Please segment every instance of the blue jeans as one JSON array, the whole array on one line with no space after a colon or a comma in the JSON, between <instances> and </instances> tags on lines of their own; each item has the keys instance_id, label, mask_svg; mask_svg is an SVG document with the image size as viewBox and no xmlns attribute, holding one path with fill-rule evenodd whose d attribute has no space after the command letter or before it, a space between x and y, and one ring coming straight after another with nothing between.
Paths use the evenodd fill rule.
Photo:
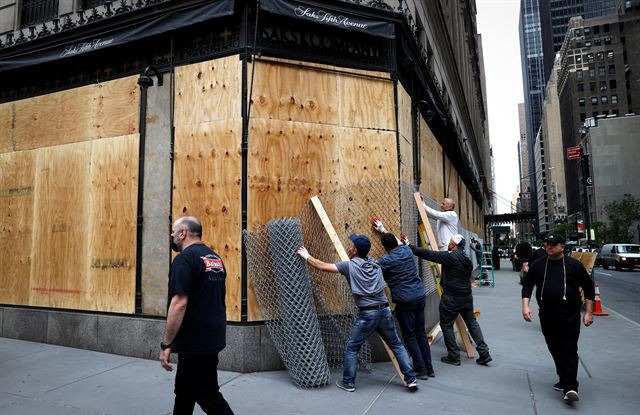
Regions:
<instances>
[{"instance_id":1,"label":"blue jeans","mask_svg":"<svg viewBox=\"0 0 640 415\"><path fill-rule=\"evenodd\" d=\"M425 298L424 296L416 300L405 302L397 301L395 311L405 345L412 358L415 372L422 373L433 369L432 365L430 347L426 337L424 309L425 309Z\"/></svg>"},{"instance_id":2,"label":"blue jeans","mask_svg":"<svg viewBox=\"0 0 640 415\"><path fill-rule=\"evenodd\" d=\"M354 387L355 383L358 353L362 345L366 340L374 331L378 333L393 352L398 362L401 372L403 373L405 382L410 383L415 381L415 374L408 355L397 334L393 317L390 308L386 308L379 310L362 311L358 313L348 341L346 347L344 359L343 384Z\"/></svg>"}]
</instances>

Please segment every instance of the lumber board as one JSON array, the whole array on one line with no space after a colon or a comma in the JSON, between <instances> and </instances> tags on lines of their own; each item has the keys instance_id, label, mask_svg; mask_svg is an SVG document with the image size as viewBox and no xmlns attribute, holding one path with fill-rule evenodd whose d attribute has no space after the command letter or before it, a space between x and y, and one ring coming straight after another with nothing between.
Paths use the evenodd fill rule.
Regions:
<instances>
[{"instance_id":1,"label":"lumber board","mask_svg":"<svg viewBox=\"0 0 640 415\"><path fill-rule=\"evenodd\" d=\"M275 62L256 61L255 67L252 101L251 117L260 118L339 125L338 74L330 72L286 65Z\"/></svg>"},{"instance_id":2,"label":"lumber board","mask_svg":"<svg viewBox=\"0 0 640 415\"><path fill-rule=\"evenodd\" d=\"M341 75L338 79L340 126L375 129L396 130L395 109L393 82L385 80L367 78L355 76Z\"/></svg>"},{"instance_id":3,"label":"lumber board","mask_svg":"<svg viewBox=\"0 0 640 415\"><path fill-rule=\"evenodd\" d=\"M398 132L401 137L404 137L407 141L411 142L413 137L412 130L412 103L411 98L401 83L397 83L398 105Z\"/></svg>"},{"instance_id":4,"label":"lumber board","mask_svg":"<svg viewBox=\"0 0 640 415\"><path fill-rule=\"evenodd\" d=\"M241 118L242 114L241 104L242 100L242 62L237 54L226 57L177 67L175 71L175 103L174 124L177 126Z\"/></svg>"},{"instance_id":5,"label":"lumber board","mask_svg":"<svg viewBox=\"0 0 640 415\"><path fill-rule=\"evenodd\" d=\"M594 268L597 255L595 252L579 252L573 251L570 256L581 262L585 268L589 275L592 275L593 269Z\"/></svg>"},{"instance_id":6,"label":"lumber board","mask_svg":"<svg viewBox=\"0 0 640 415\"><path fill-rule=\"evenodd\" d=\"M421 196L419 192L415 192L414 196L419 215L419 216L426 231L427 237L426 241L429 243L429 247L433 250L437 250L438 242L434 234L424 208ZM456 325L466 351L468 358L474 358L474 353L466 326L462 318L459 314L456 319ZM436 268L441 276L441 267L439 263ZM438 291L439 295L442 296L442 292L439 288Z\"/></svg>"},{"instance_id":7,"label":"lumber board","mask_svg":"<svg viewBox=\"0 0 640 415\"><path fill-rule=\"evenodd\" d=\"M32 261L29 305L76 309L91 309L88 299L87 275L89 267L87 218L88 214L88 199L86 195L90 175L89 162L91 155L91 141L44 148L37 151L37 156L35 177Z\"/></svg>"},{"instance_id":8,"label":"lumber board","mask_svg":"<svg viewBox=\"0 0 640 415\"><path fill-rule=\"evenodd\" d=\"M424 119L420 116L420 151L421 169L420 173L421 177L421 189L424 194L434 200L440 200L444 195L443 173L442 152L442 148L431 131Z\"/></svg>"},{"instance_id":9,"label":"lumber board","mask_svg":"<svg viewBox=\"0 0 640 415\"><path fill-rule=\"evenodd\" d=\"M135 313L136 232L137 214L139 134L92 141L91 149L90 180L88 184L89 212L88 220L89 240L88 254L90 263L88 277L89 284L87 296L92 305L91 309L110 312Z\"/></svg>"},{"instance_id":10,"label":"lumber board","mask_svg":"<svg viewBox=\"0 0 640 415\"><path fill-rule=\"evenodd\" d=\"M16 150L26 150L115 136L137 133L139 119L139 91L135 76L110 81L81 87L21 100L14 102L14 114L12 124L12 133Z\"/></svg>"},{"instance_id":11,"label":"lumber board","mask_svg":"<svg viewBox=\"0 0 640 415\"><path fill-rule=\"evenodd\" d=\"M241 198L242 180L242 156L241 151L242 129L242 120L238 118L198 124L176 126L174 147L173 206L172 213L174 220L187 215L196 216L201 221L203 228L203 241L218 253L222 258L227 271L226 292L227 319L231 321L240 321L241 315L242 208Z\"/></svg>"},{"instance_id":12,"label":"lumber board","mask_svg":"<svg viewBox=\"0 0 640 415\"><path fill-rule=\"evenodd\" d=\"M340 174L340 156L338 143L339 131L337 127L307 123L289 122L277 120L252 119L250 127L249 153L247 178L248 190L248 226L251 230L256 224L263 224L274 218L297 216L304 205L312 195L329 193L338 187L338 178Z\"/></svg>"},{"instance_id":13,"label":"lumber board","mask_svg":"<svg viewBox=\"0 0 640 415\"><path fill-rule=\"evenodd\" d=\"M0 304L6 304L27 305L29 298L29 281L31 262L31 255L34 185L35 155L33 151L0 154L0 244L1 248L0 253Z\"/></svg>"},{"instance_id":14,"label":"lumber board","mask_svg":"<svg viewBox=\"0 0 640 415\"><path fill-rule=\"evenodd\" d=\"M320 219L336 250L341 261L349 261L350 259L336 232L329 218L320 201L317 197L313 197L311 200L314 207ZM384 346L398 376L398 377L406 387L406 382L404 381L404 377L399 367L396 357L382 338L381 341ZM387 291L387 297L389 294Z\"/></svg>"}]
</instances>

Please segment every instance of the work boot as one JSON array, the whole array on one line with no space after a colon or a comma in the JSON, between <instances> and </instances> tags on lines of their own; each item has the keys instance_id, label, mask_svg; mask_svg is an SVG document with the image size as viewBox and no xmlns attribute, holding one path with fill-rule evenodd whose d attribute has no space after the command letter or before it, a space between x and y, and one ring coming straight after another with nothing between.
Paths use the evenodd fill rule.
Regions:
<instances>
[{"instance_id":1,"label":"work boot","mask_svg":"<svg viewBox=\"0 0 640 415\"><path fill-rule=\"evenodd\" d=\"M429 378L427 370L419 372L416 374L416 378L420 379L421 380L428 380Z\"/></svg>"},{"instance_id":2,"label":"work boot","mask_svg":"<svg viewBox=\"0 0 640 415\"><path fill-rule=\"evenodd\" d=\"M460 366L461 364L460 360L447 355L448 356L445 356L441 357L441 361L445 363L450 364L456 366Z\"/></svg>"},{"instance_id":3,"label":"work boot","mask_svg":"<svg viewBox=\"0 0 640 415\"><path fill-rule=\"evenodd\" d=\"M487 366L490 361L491 363L492 359L492 358L489 353L485 353L487 354L480 355L480 356L476 361L477 364Z\"/></svg>"}]
</instances>

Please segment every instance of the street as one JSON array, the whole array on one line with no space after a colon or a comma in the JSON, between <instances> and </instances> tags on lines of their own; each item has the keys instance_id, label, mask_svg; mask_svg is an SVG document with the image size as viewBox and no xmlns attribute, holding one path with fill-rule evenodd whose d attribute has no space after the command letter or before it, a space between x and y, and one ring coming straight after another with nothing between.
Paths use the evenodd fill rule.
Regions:
<instances>
[{"instance_id":1,"label":"street","mask_svg":"<svg viewBox=\"0 0 640 415\"><path fill-rule=\"evenodd\" d=\"M601 302L605 310L616 312L629 319L640 324L640 270L628 271L604 270L601 266L594 269L594 280L600 284Z\"/></svg>"}]
</instances>

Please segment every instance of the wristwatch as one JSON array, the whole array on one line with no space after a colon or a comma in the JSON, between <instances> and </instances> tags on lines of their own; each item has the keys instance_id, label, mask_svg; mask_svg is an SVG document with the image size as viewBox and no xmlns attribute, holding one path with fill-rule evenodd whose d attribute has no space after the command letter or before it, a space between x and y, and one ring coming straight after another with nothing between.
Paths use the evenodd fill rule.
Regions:
<instances>
[{"instance_id":1,"label":"wristwatch","mask_svg":"<svg viewBox=\"0 0 640 415\"><path fill-rule=\"evenodd\" d=\"M161 341L160 345L161 349L161 350L165 350L169 348L171 348L171 343L168 344Z\"/></svg>"}]
</instances>

